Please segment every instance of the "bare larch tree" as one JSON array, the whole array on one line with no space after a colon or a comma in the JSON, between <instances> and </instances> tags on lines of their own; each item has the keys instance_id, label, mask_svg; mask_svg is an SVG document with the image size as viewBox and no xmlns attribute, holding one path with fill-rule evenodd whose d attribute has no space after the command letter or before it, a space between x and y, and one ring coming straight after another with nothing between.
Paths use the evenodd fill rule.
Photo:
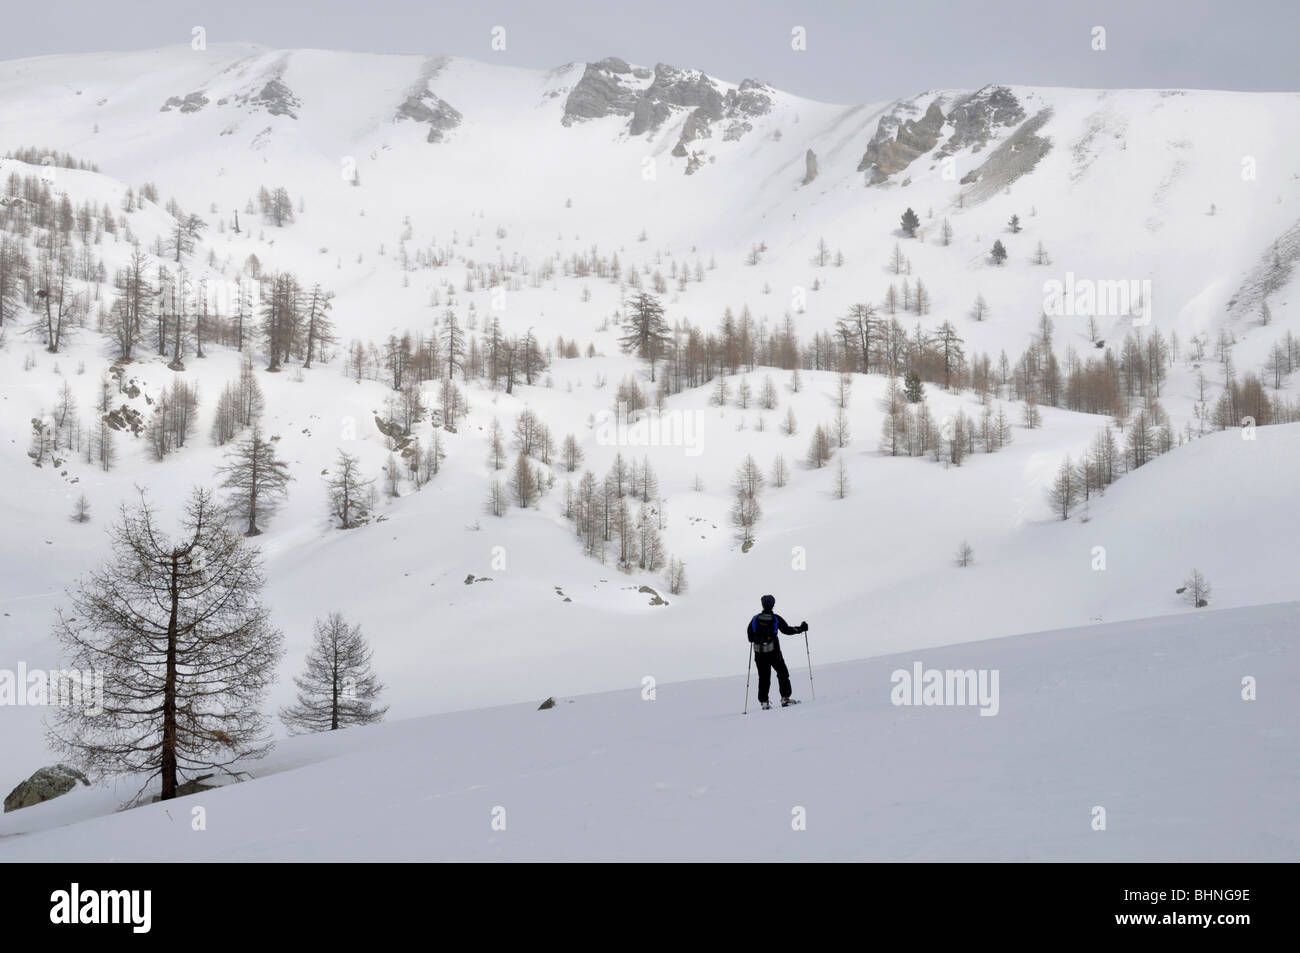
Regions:
<instances>
[{"instance_id":1,"label":"bare larch tree","mask_svg":"<svg viewBox=\"0 0 1300 953\"><path fill-rule=\"evenodd\" d=\"M112 557L70 591L71 611L59 613L54 632L72 669L103 677L102 713L83 706L57 707L49 727L50 741L87 770L103 773L145 774L141 793L158 777L163 801L176 796L180 778L193 779L201 771L221 770L234 777L237 762L262 756L271 748L261 704L282 653L282 634L270 624L268 611L259 601L263 584L260 555L227 528L225 516L207 490L195 489L187 500L180 539L170 540L159 532L156 515L143 492L137 508L124 507L111 535Z\"/></svg>"},{"instance_id":2,"label":"bare larch tree","mask_svg":"<svg viewBox=\"0 0 1300 953\"><path fill-rule=\"evenodd\" d=\"M306 657L306 672L294 679L298 692L296 704L281 709L280 718L293 734L335 730L352 725L371 724L382 719L389 706L377 707L376 702L384 687L370 669L372 652L361 632L360 624L350 626L341 614L333 612L324 620L316 621L314 642Z\"/></svg>"}]
</instances>

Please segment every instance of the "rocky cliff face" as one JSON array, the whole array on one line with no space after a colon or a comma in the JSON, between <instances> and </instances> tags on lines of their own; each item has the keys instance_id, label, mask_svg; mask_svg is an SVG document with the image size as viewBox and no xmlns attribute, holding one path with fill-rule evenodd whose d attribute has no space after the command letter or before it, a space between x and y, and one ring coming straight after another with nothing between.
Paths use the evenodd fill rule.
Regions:
<instances>
[{"instance_id":1,"label":"rocky cliff face","mask_svg":"<svg viewBox=\"0 0 1300 953\"><path fill-rule=\"evenodd\" d=\"M876 133L858 166L860 172L870 172L870 184L878 184L887 180L891 175L904 169L917 157L933 149L940 139L945 122L938 100L934 100L920 119L902 119L899 114L903 107L897 107L894 113L881 119Z\"/></svg>"},{"instance_id":2,"label":"rocky cliff face","mask_svg":"<svg viewBox=\"0 0 1300 953\"><path fill-rule=\"evenodd\" d=\"M690 108L698 129L722 118L724 103L722 93L708 76L696 70L685 70L663 64L657 64L654 73L654 80L638 99L628 133L634 136L656 131L671 117L674 107Z\"/></svg>"},{"instance_id":3,"label":"rocky cliff face","mask_svg":"<svg viewBox=\"0 0 1300 953\"><path fill-rule=\"evenodd\" d=\"M1030 172L1052 147L1051 138L1037 134L1052 116L1051 108L1041 110L1018 127L1015 132L990 152L987 159L976 169L961 178L960 184L972 186L963 193L963 204L977 204L998 193L1022 176Z\"/></svg>"},{"instance_id":4,"label":"rocky cliff face","mask_svg":"<svg viewBox=\"0 0 1300 953\"><path fill-rule=\"evenodd\" d=\"M691 110L683 127L676 154L683 154L687 143L712 136L714 124L724 123L723 140L738 139L753 128L747 120L768 113L772 109L774 91L768 85L748 78L736 88L723 92L719 84L702 72L659 63L652 71L635 67L616 57L609 57L598 62L587 64L579 81L568 94L562 122L566 127L581 121L616 116L629 116L628 134L638 136L656 132L680 110Z\"/></svg>"},{"instance_id":5,"label":"rocky cliff face","mask_svg":"<svg viewBox=\"0 0 1300 953\"><path fill-rule=\"evenodd\" d=\"M426 141L430 143L438 143L444 140L446 133L459 126L463 118L460 112L426 88L420 93L412 94L397 107L396 120L408 119L429 125L429 129Z\"/></svg>"},{"instance_id":6,"label":"rocky cliff face","mask_svg":"<svg viewBox=\"0 0 1300 953\"><path fill-rule=\"evenodd\" d=\"M624 61L616 57L609 57L596 63L587 64L582 77L569 93L562 122L567 127L577 121L602 118L612 115L632 115L642 91L637 81L651 79L650 70L635 70Z\"/></svg>"},{"instance_id":7,"label":"rocky cliff face","mask_svg":"<svg viewBox=\"0 0 1300 953\"><path fill-rule=\"evenodd\" d=\"M938 146L946 127L952 130L935 155L940 158L968 149L977 153L987 145L998 129L1018 126L1025 121L1025 110L1010 89L1004 86L987 86L956 101L945 115L941 98L932 101L921 119L914 118L920 108L910 102L897 103L888 115L882 117L857 170L870 173L869 184L880 184ZM1031 151L1038 149L1039 144L1026 142Z\"/></svg>"},{"instance_id":8,"label":"rocky cliff face","mask_svg":"<svg viewBox=\"0 0 1300 953\"><path fill-rule=\"evenodd\" d=\"M1017 125L1025 119L1025 111L1012 92L1004 86L988 86L955 103L946 120L954 127L953 132L939 152L940 157L946 156L968 147L977 153L986 145L993 130L999 127L1009 127Z\"/></svg>"}]
</instances>

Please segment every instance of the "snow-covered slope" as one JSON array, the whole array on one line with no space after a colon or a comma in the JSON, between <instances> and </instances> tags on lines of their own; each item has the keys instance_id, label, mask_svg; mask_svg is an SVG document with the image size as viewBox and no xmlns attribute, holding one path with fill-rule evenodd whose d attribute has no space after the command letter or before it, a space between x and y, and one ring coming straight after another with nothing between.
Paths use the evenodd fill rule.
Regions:
<instances>
[{"instance_id":1,"label":"snow-covered slope","mask_svg":"<svg viewBox=\"0 0 1300 953\"><path fill-rule=\"evenodd\" d=\"M1016 428L1012 446L953 467L878 453L885 378L856 374L849 404L848 497L836 499L833 470L801 465L811 428L834 417L836 374L806 369L797 394L786 371L759 366L745 376L755 392L769 374L780 389L777 409L712 405L708 386L668 397L667 409L698 428L694 444L644 447L605 441L590 418L612 407L618 380L646 369L617 348L627 271L668 277L667 317L712 330L728 308L772 332L788 318L804 343L831 328L853 302L882 302L896 243L933 298L929 315L898 315L906 325L956 324L968 351L1018 356L1036 333L1048 280L1150 280L1150 330L1208 341L1205 358L1177 357L1159 396L1177 431L1193 422L1203 371L1215 398L1221 377L1212 342L1230 333L1237 373L1260 372L1275 340L1300 328L1293 263L1300 254L1300 95L1163 90L1108 91L1017 87L930 91L904 101L845 106L816 103L754 82L608 60L534 72L456 58L398 57L225 46L0 62L0 153L26 147L69 152L100 170L44 169L58 195L119 211L127 189L154 182L160 201L121 215L146 249L173 230L168 197L209 224L185 264L192 278L227 288L254 254L264 271L289 270L336 293L334 316L342 344L431 329L447 310L551 343L559 335L598 355L553 361L544 378L509 395L470 383L468 419L447 440L447 466L429 487L380 504L381 520L346 534L329 528L322 475L343 447L377 475L388 450L372 422L391 390L377 380L351 381L342 353L307 370L262 375L269 432L295 475L288 503L257 541L267 560L267 600L289 648L271 705L289 702L315 618L335 609L364 626L395 719L515 701L728 675L741 667L740 629L764 591L776 592L780 612L811 622L815 659L832 662L1001 635L1187 612L1174 591L1195 566L1215 585L1214 608L1300 599L1294 565L1300 424L1207 435L1127 475L1068 523L1054 520L1044 494L1063 455L1083 451L1107 418L1044 407L1042 429ZM169 519L189 486L210 483L223 452L206 439L216 396L238 370L238 354L218 345L184 362L201 395L197 439L161 463L125 435L111 473L70 454L61 467L34 467L24 453L31 427L67 381L88 413L114 348L89 327L55 355L24 331L26 313L0 349L0 668L57 666L49 625L65 587L108 555L104 532L118 506L144 485ZM667 550L686 561L690 590L674 597L659 578L587 559L561 511L565 472L537 509L485 515L487 429L496 417L506 428L528 406L558 435L574 433L598 476L618 454L649 458L660 478ZM729 521L732 473L750 452L766 470L779 452L791 465L790 485L765 491L756 545L742 553ZM0 709L1 788L49 761L37 708ZM283 229L244 212L261 187L289 189L298 217ZM141 413L174 376L165 359L143 351L125 373L141 386ZM131 250L121 229L93 246L108 275L88 318L111 303L111 277ZM1083 316L1057 319L1056 350L1096 354ZM936 418L979 411L975 396L927 387ZM619 281L568 272L571 261L618 254ZM1097 333L1115 346L1134 327L1131 316L1102 315ZM902 238L898 218L909 205L921 216L921 238ZM0 181L43 171L17 159L0 159ZM94 507L88 525L66 520L80 492ZM951 559L962 539L975 547L975 565L957 570ZM1272 324L1260 326L1261 274L1268 275ZM498 286L467 280L482 265L495 266ZM1001 268L987 258L995 238L1011 253ZM968 317L977 294L990 306L983 322ZM793 437L778 428L788 408L800 422ZM843 263L814 261L820 239ZM1275 392L1294 400L1297 374ZM1032 260L1041 241L1052 264Z\"/></svg>"},{"instance_id":2,"label":"snow-covered slope","mask_svg":"<svg viewBox=\"0 0 1300 953\"><path fill-rule=\"evenodd\" d=\"M261 765L253 782L75 823L114 804L110 789L87 789L0 819L0 861L686 860L1131 861L1294 861L1300 854L1297 694L1289 688L1300 675L1294 641L1300 604L1293 603L1036 634L816 668L817 701L791 709L739 713L743 677L659 685L652 701L637 689L565 699L549 712L525 705L451 714L289 740ZM978 707L894 705L894 672L926 669L986 670L997 675L997 714L982 716ZM1257 680L1258 700L1243 701L1243 678ZM801 660L793 674L806 699L807 672Z\"/></svg>"}]
</instances>

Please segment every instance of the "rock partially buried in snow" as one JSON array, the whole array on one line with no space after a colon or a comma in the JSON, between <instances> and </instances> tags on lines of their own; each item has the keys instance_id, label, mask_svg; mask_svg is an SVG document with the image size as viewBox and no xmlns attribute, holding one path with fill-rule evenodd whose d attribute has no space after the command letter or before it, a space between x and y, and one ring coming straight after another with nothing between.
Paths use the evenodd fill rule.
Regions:
<instances>
[{"instance_id":1,"label":"rock partially buried in snow","mask_svg":"<svg viewBox=\"0 0 1300 953\"><path fill-rule=\"evenodd\" d=\"M59 764L40 768L27 779L15 787L4 800L4 809L6 813L56 798L66 793L74 787L77 781L88 787L89 782L83 774L70 766L61 763Z\"/></svg>"},{"instance_id":2,"label":"rock partially buried in snow","mask_svg":"<svg viewBox=\"0 0 1300 953\"><path fill-rule=\"evenodd\" d=\"M816 154L812 149L808 149L806 153L806 174L801 184L806 186L816 179L818 172L818 167Z\"/></svg>"},{"instance_id":3,"label":"rock partially buried in snow","mask_svg":"<svg viewBox=\"0 0 1300 953\"><path fill-rule=\"evenodd\" d=\"M209 773L177 785L175 797L183 797L214 789L217 785L202 783L214 775ZM161 801L161 797L156 795L150 800L154 803Z\"/></svg>"},{"instance_id":4,"label":"rock partially buried in snow","mask_svg":"<svg viewBox=\"0 0 1300 953\"><path fill-rule=\"evenodd\" d=\"M549 697L539 706L538 710L547 710L556 707L556 702L554 697Z\"/></svg>"}]
</instances>

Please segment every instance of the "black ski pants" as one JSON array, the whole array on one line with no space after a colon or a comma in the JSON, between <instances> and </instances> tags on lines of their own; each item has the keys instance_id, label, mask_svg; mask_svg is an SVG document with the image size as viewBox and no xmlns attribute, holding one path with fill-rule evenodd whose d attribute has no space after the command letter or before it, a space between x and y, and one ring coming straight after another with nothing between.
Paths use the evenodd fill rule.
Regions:
<instances>
[{"instance_id":1,"label":"black ski pants","mask_svg":"<svg viewBox=\"0 0 1300 953\"><path fill-rule=\"evenodd\" d=\"M755 652L754 657L758 672L758 698L761 704L768 702L772 671L775 670L778 678L778 687L782 698L787 698L791 696L792 690L788 668L780 650L768 653Z\"/></svg>"}]
</instances>

